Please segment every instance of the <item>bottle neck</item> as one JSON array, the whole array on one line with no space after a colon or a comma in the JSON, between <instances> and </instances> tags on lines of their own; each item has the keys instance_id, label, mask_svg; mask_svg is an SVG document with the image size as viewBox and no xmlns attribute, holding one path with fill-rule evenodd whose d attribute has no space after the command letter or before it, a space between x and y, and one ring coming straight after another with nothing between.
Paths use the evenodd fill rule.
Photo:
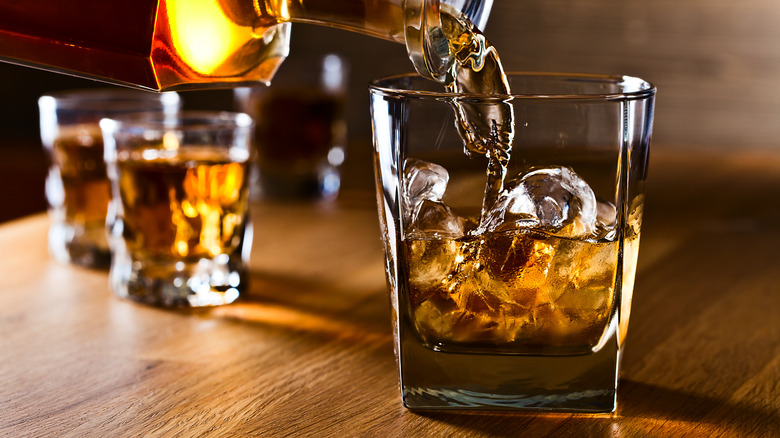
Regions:
<instances>
[{"instance_id":1,"label":"bottle neck","mask_svg":"<svg viewBox=\"0 0 780 438\"><path fill-rule=\"evenodd\" d=\"M478 28L484 28L492 6L492 0L306 0L268 0L256 9L260 27L282 22L303 22L344 29L404 44L410 59L418 73L427 78L446 83L450 75L455 59L443 24L442 13L446 22L465 16Z\"/></svg>"},{"instance_id":2,"label":"bottle neck","mask_svg":"<svg viewBox=\"0 0 780 438\"><path fill-rule=\"evenodd\" d=\"M254 25L261 28L270 26L277 23L289 22L308 23L342 29L400 43L404 43L403 23L403 7L404 0L337 0L265 0L265 2L255 2L256 21ZM232 0L220 0L228 3Z\"/></svg>"}]
</instances>

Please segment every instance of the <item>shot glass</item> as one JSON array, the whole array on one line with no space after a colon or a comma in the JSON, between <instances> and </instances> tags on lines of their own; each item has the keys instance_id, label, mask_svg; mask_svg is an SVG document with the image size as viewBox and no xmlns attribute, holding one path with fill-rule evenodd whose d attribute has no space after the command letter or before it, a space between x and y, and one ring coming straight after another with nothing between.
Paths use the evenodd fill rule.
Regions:
<instances>
[{"instance_id":1,"label":"shot glass","mask_svg":"<svg viewBox=\"0 0 780 438\"><path fill-rule=\"evenodd\" d=\"M346 156L347 127L344 115L348 74L346 60L335 54L329 54L322 57L291 58L285 61L269 87L237 88L234 93L237 110L250 114L255 119L256 127L255 142L256 156L252 188L254 198L264 198L288 200L305 200L332 199L337 196L341 183L340 168Z\"/></svg>"},{"instance_id":2,"label":"shot glass","mask_svg":"<svg viewBox=\"0 0 780 438\"><path fill-rule=\"evenodd\" d=\"M65 91L42 96L39 100L41 139L50 161L46 184L46 196L49 206L50 225L49 236L49 251L56 260L96 268L108 268L110 261L110 252L107 241L106 228L106 218L110 195L110 186L103 158L104 153L102 136L98 124L100 119L117 115L151 111L174 113L180 108L179 96L175 93L164 93L160 94L120 89L94 89Z\"/></svg>"},{"instance_id":3,"label":"shot glass","mask_svg":"<svg viewBox=\"0 0 780 438\"><path fill-rule=\"evenodd\" d=\"M223 305L234 301L247 290L247 266L251 249L252 231L248 207L250 148L253 123L250 117L242 113L196 112L182 111L178 115L144 114L102 120L100 124L105 140L105 158L113 192L112 207L116 217L112 225L110 240L113 256L109 275L110 287L117 296L161 307L197 307Z\"/></svg>"},{"instance_id":4,"label":"shot glass","mask_svg":"<svg viewBox=\"0 0 780 438\"><path fill-rule=\"evenodd\" d=\"M523 410L604 413L615 412L620 359L625 345L638 252L655 91L653 85L634 77L527 73L507 75L512 95L474 95L445 93L437 83L411 76L398 76L374 81L370 90L379 214L384 240L401 395L404 405L411 409Z\"/></svg>"}]
</instances>

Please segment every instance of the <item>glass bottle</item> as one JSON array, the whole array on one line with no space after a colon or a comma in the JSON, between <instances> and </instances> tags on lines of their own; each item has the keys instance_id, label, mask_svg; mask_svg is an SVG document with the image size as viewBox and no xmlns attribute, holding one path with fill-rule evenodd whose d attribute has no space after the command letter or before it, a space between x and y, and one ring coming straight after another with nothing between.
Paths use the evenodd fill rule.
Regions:
<instances>
[{"instance_id":1,"label":"glass bottle","mask_svg":"<svg viewBox=\"0 0 780 438\"><path fill-rule=\"evenodd\" d=\"M405 44L415 68L424 76L435 79L453 62L441 30L440 13L464 14L478 27L484 26L493 0L139 0L112 2L101 0L43 0L32 5L16 0L0 0L0 60L120 84L154 90L174 90L245 85L260 82L268 83L289 51L290 22L304 22L339 28Z\"/></svg>"}]
</instances>

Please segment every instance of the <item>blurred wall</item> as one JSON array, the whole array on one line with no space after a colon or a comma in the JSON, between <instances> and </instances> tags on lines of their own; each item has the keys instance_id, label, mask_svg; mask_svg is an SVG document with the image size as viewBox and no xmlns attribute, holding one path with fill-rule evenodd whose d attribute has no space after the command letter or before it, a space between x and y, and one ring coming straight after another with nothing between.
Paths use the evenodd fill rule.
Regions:
<instances>
[{"instance_id":1,"label":"blurred wall","mask_svg":"<svg viewBox=\"0 0 780 438\"><path fill-rule=\"evenodd\" d=\"M499 48L510 47L505 62L513 68L536 70L574 71L636 75L654 83L658 88L654 140L657 145L734 149L749 147L780 148L780 2L773 0L651 0L538 0L526 1L496 0L496 14L492 15L487 31Z\"/></svg>"},{"instance_id":2,"label":"blurred wall","mask_svg":"<svg viewBox=\"0 0 780 438\"><path fill-rule=\"evenodd\" d=\"M507 70L578 72L634 75L654 83L658 88L654 134L654 146L733 149L748 148L780 148L780 2L773 0L685 0L494 0L493 10L485 32L488 39L497 47ZM339 50L353 58L353 92L364 100L353 109L351 131L362 136L368 123L364 85L372 78L410 69L403 50L387 43L361 40L359 45L349 35L317 28L301 28L298 33L305 50Z\"/></svg>"},{"instance_id":3,"label":"blurred wall","mask_svg":"<svg viewBox=\"0 0 780 438\"><path fill-rule=\"evenodd\" d=\"M653 147L737 149L748 148L780 148L780 2L773 0L652 0L496 0L485 33L498 49L508 70L581 72L635 75L652 82L658 87ZM57 89L105 86L96 82L0 63L0 205L0 220L23 211L41 209L44 165L38 139L37 96ZM412 70L403 46L339 30L306 25L294 25L291 57L305 57L334 51L348 57L351 67L348 113L350 140L348 163L356 170L355 185L370 184L371 171L367 84L373 78ZM186 108L232 109L230 90L182 93ZM27 181L8 190L8 182Z\"/></svg>"}]
</instances>

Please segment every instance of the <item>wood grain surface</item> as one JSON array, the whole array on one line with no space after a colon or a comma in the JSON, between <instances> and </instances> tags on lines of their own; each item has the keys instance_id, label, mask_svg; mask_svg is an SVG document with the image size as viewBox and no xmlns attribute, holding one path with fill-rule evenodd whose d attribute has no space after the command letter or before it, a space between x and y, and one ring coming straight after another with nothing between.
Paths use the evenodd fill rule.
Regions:
<instances>
[{"instance_id":1,"label":"wood grain surface","mask_svg":"<svg viewBox=\"0 0 780 438\"><path fill-rule=\"evenodd\" d=\"M55 264L46 253L47 218L40 214L0 226L0 301L0 437L376 436L380 437L475 436L624 436L777 436L780 429L780 286L777 279L780 272L780 153L744 152L737 154L655 151L652 156L635 297L619 394L619 411L613 416L568 415L413 413L402 407L398 391L377 216L371 191L348 193L332 205L256 204L251 295L239 304L198 312L179 312L148 307L117 299L108 290L106 273Z\"/></svg>"}]
</instances>

